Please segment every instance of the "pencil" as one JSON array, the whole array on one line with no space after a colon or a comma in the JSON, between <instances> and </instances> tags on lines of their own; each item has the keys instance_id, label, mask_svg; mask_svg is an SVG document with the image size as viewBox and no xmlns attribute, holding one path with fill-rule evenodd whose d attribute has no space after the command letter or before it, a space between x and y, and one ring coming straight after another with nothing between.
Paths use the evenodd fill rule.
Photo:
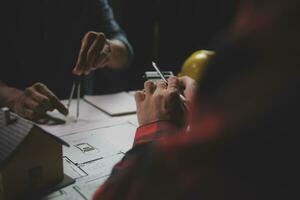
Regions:
<instances>
[{"instance_id":1,"label":"pencil","mask_svg":"<svg viewBox=\"0 0 300 200\"><path fill-rule=\"evenodd\" d=\"M165 78L158 67L155 62L152 62L152 65L159 75L163 81L167 84L168 84L167 80ZM185 102L186 102L186 98L181 94L179 94L180 98Z\"/></svg>"}]
</instances>

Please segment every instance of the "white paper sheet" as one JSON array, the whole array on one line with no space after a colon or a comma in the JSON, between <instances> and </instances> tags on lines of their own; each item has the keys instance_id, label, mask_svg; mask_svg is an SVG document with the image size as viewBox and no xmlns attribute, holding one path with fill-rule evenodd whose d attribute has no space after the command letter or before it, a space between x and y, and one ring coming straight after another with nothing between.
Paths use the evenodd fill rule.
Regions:
<instances>
[{"instance_id":1,"label":"white paper sheet","mask_svg":"<svg viewBox=\"0 0 300 200\"><path fill-rule=\"evenodd\" d=\"M80 182L74 186L73 185L74 190L75 190L82 196L86 199L91 200L93 196L95 193L97 189L101 185L105 182L108 177L108 176L104 177L99 177L95 178L92 180L88 181Z\"/></svg>"},{"instance_id":2,"label":"white paper sheet","mask_svg":"<svg viewBox=\"0 0 300 200\"><path fill-rule=\"evenodd\" d=\"M112 144L120 151L124 153L125 153L132 148L135 136L136 128L133 124L126 122L125 123L110 127L105 130L100 130L104 133L105 132L103 135L108 142Z\"/></svg>"},{"instance_id":3,"label":"white paper sheet","mask_svg":"<svg viewBox=\"0 0 300 200\"><path fill-rule=\"evenodd\" d=\"M115 116L127 114L131 114L136 112L136 106L134 98L134 96L125 92L122 92L118 93L106 95L92 96L85 96L84 99L91 104L96 106L96 107L112 116Z\"/></svg>"},{"instance_id":4,"label":"white paper sheet","mask_svg":"<svg viewBox=\"0 0 300 200\"><path fill-rule=\"evenodd\" d=\"M137 116L136 114L131 114L133 115L128 115L116 117L113 118L116 119L127 121L136 127L140 126L139 125L138 121Z\"/></svg>"},{"instance_id":5,"label":"white paper sheet","mask_svg":"<svg viewBox=\"0 0 300 200\"><path fill-rule=\"evenodd\" d=\"M72 100L71 107L70 105L69 111L69 115L66 117L59 113L58 111L48 112L48 114L52 117L60 120L61 121L59 122L64 121L64 123L57 123L53 120L45 124L39 126L50 133L59 137L66 135L75 133L81 131L94 129L99 127L106 126L105 121L103 125L102 122L109 118L111 117L103 112L102 112L83 100L80 101L80 114L78 119L76 119L76 100ZM67 103L66 99L65 100L61 102L66 105Z\"/></svg>"},{"instance_id":6,"label":"white paper sheet","mask_svg":"<svg viewBox=\"0 0 300 200\"><path fill-rule=\"evenodd\" d=\"M78 179L83 177L88 176L88 174L80 168L74 164L71 160L66 157L63 157L63 165L64 173L70 177L74 179Z\"/></svg>"},{"instance_id":7,"label":"white paper sheet","mask_svg":"<svg viewBox=\"0 0 300 200\"><path fill-rule=\"evenodd\" d=\"M70 172L75 176L77 176L76 183L53 193L42 199L45 200L82 200L91 199L97 189L103 184L110 174L113 167L118 162L123 158L124 154L119 154L97 161L85 164L80 167L73 165L72 168L76 167L75 172ZM79 176L84 174L86 176ZM66 156L64 160L67 160Z\"/></svg>"},{"instance_id":8,"label":"white paper sheet","mask_svg":"<svg viewBox=\"0 0 300 200\"><path fill-rule=\"evenodd\" d=\"M135 126L127 122L123 122L125 123L120 124L83 132L62 137L64 140L70 144L70 147L63 146L63 150L64 156L67 156L73 163L78 164L86 163L92 161L98 160L110 156L118 154L120 152L126 152L131 149L133 144L136 128Z\"/></svg>"},{"instance_id":9,"label":"white paper sheet","mask_svg":"<svg viewBox=\"0 0 300 200\"><path fill-rule=\"evenodd\" d=\"M96 176L94 175L101 176L109 176L115 164L117 164L124 156L124 154L122 153L116 155L92 162L87 163L80 166L80 169L90 176Z\"/></svg>"},{"instance_id":10,"label":"white paper sheet","mask_svg":"<svg viewBox=\"0 0 300 200\"><path fill-rule=\"evenodd\" d=\"M77 165L78 165L98 160L114 155L119 153L120 151L103 136L100 134L95 134L94 130L89 132L90 133L72 135L72 138L68 137L65 139L70 145L70 147L63 146L63 150L64 156L67 156L71 161Z\"/></svg>"},{"instance_id":11,"label":"white paper sheet","mask_svg":"<svg viewBox=\"0 0 300 200\"><path fill-rule=\"evenodd\" d=\"M54 125L43 125L41 126L42 128L50 133L59 137L63 137L69 135L86 132L92 130L98 129L100 128L114 126L119 124L124 123L124 119L120 119L108 118L109 119L104 119L96 121L85 121L80 119L77 121L74 119L66 120L68 121L64 124Z\"/></svg>"},{"instance_id":12,"label":"white paper sheet","mask_svg":"<svg viewBox=\"0 0 300 200\"><path fill-rule=\"evenodd\" d=\"M75 190L74 187L76 185L72 185L58 191L51 194L41 199L44 200L86 200L87 198L82 195Z\"/></svg>"}]
</instances>

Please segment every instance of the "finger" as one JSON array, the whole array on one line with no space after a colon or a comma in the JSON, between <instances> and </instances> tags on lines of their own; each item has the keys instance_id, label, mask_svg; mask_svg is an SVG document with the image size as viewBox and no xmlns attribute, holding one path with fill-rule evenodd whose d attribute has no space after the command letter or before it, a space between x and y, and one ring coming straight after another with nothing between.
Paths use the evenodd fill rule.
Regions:
<instances>
[{"instance_id":1,"label":"finger","mask_svg":"<svg viewBox=\"0 0 300 200\"><path fill-rule=\"evenodd\" d=\"M188 82L195 81L193 79L188 76L183 76L178 78L180 82L181 82L186 85Z\"/></svg>"},{"instance_id":2,"label":"finger","mask_svg":"<svg viewBox=\"0 0 300 200\"><path fill-rule=\"evenodd\" d=\"M105 67L108 63L110 59L111 55L111 50L110 43L106 41L104 46L102 50L98 55L96 58L96 61L92 68L92 70L95 70L96 69Z\"/></svg>"},{"instance_id":3,"label":"finger","mask_svg":"<svg viewBox=\"0 0 300 200\"><path fill-rule=\"evenodd\" d=\"M179 84L179 79L175 78L175 79L169 81L167 92L167 102L171 102L167 104L171 109L180 108L181 112L183 112L183 113L187 111L187 105L186 98L182 95L179 92L179 88L178 90Z\"/></svg>"},{"instance_id":4,"label":"finger","mask_svg":"<svg viewBox=\"0 0 300 200\"><path fill-rule=\"evenodd\" d=\"M155 84L151 81L147 80L149 81L147 81L144 83L144 87L146 95L149 94L153 94L156 88Z\"/></svg>"},{"instance_id":5,"label":"finger","mask_svg":"<svg viewBox=\"0 0 300 200\"><path fill-rule=\"evenodd\" d=\"M30 110L32 110L32 115L31 119L38 119L38 118L46 113L48 109L46 103L44 103L42 102L47 102L49 104L50 104L49 101L50 102L47 96L45 101L41 101L37 100L37 96L40 95L38 92L34 91L33 90L31 98L26 98L23 103L24 107Z\"/></svg>"},{"instance_id":6,"label":"finger","mask_svg":"<svg viewBox=\"0 0 300 200\"><path fill-rule=\"evenodd\" d=\"M179 91L180 86L180 82L178 78L174 76L173 76L168 79L168 83L167 90L172 93L178 93Z\"/></svg>"},{"instance_id":7,"label":"finger","mask_svg":"<svg viewBox=\"0 0 300 200\"><path fill-rule=\"evenodd\" d=\"M24 97L26 98L23 98L22 103L23 106L28 108L32 110L34 111L32 112L42 112L41 109L43 109L43 105L38 101L37 102L36 97L38 93L34 87L27 87L24 92Z\"/></svg>"},{"instance_id":8,"label":"finger","mask_svg":"<svg viewBox=\"0 0 300 200\"><path fill-rule=\"evenodd\" d=\"M158 80L156 84L158 89L166 89L167 88L167 84L162 80Z\"/></svg>"},{"instance_id":9,"label":"finger","mask_svg":"<svg viewBox=\"0 0 300 200\"><path fill-rule=\"evenodd\" d=\"M30 108L28 107L34 107L34 103L29 99L26 98L24 99L23 100L15 111L17 114L25 118L32 120L34 115L34 111Z\"/></svg>"},{"instance_id":10,"label":"finger","mask_svg":"<svg viewBox=\"0 0 300 200\"><path fill-rule=\"evenodd\" d=\"M185 90L188 84L188 80L189 81L186 76L182 76L184 77L180 77L179 80L179 84L181 89L184 90Z\"/></svg>"},{"instance_id":11,"label":"finger","mask_svg":"<svg viewBox=\"0 0 300 200\"><path fill-rule=\"evenodd\" d=\"M184 92L184 96L186 97L188 101L191 101L195 95L195 94L197 90L197 85L195 80L187 76L183 76L185 77L181 77L179 78L180 84L180 90Z\"/></svg>"},{"instance_id":12,"label":"finger","mask_svg":"<svg viewBox=\"0 0 300 200\"><path fill-rule=\"evenodd\" d=\"M24 106L24 107L33 111L33 115L41 114L46 113L47 110L40 104L36 102L31 100L32 101L27 101L25 105Z\"/></svg>"},{"instance_id":13,"label":"finger","mask_svg":"<svg viewBox=\"0 0 300 200\"><path fill-rule=\"evenodd\" d=\"M50 102L54 108L58 110L61 113L65 115L69 114L68 113L68 110L52 92L44 85L40 83L36 84L35 85L36 89L41 93L47 97L49 98Z\"/></svg>"},{"instance_id":14,"label":"finger","mask_svg":"<svg viewBox=\"0 0 300 200\"><path fill-rule=\"evenodd\" d=\"M174 103L172 104L176 104L178 103L180 99L179 96L179 92L180 82L178 78L174 76L170 76L168 80L168 84L167 89L168 93L167 97L168 97L167 101Z\"/></svg>"},{"instance_id":15,"label":"finger","mask_svg":"<svg viewBox=\"0 0 300 200\"><path fill-rule=\"evenodd\" d=\"M137 105L138 103L143 101L145 98L145 93L142 91L137 91L135 94L135 100Z\"/></svg>"},{"instance_id":16,"label":"finger","mask_svg":"<svg viewBox=\"0 0 300 200\"><path fill-rule=\"evenodd\" d=\"M38 103L31 99L27 98L25 100L24 98L23 107L24 108L29 109L33 111L34 112L38 106ZM23 108L22 111L24 111Z\"/></svg>"},{"instance_id":17,"label":"finger","mask_svg":"<svg viewBox=\"0 0 300 200\"><path fill-rule=\"evenodd\" d=\"M86 70L84 70L84 75L89 75L93 70L94 69L90 68Z\"/></svg>"},{"instance_id":18,"label":"finger","mask_svg":"<svg viewBox=\"0 0 300 200\"><path fill-rule=\"evenodd\" d=\"M42 114L38 114L34 115L33 119L32 120L37 123L40 124L46 124L50 121L46 118L48 116L47 113L40 113Z\"/></svg>"},{"instance_id":19,"label":"finger","mask_svg":"<svg viewBox=\"0 0 300 200\"><path fill-rule=\"evenodd\" d=\"M39 106L40 106L46 111L53 111L54 109L53 105L51 104L50 99L46 96L36 91L35 90L33 97L32 97L37 103L38 101Z\"/></svg>"},{"instance_id":20,"label":"finger","mask_svg":"<svg viewBox=\"0 0 300 200\"><path fill-rule=\"evenodd\" d=\"M34 112L30 109L24 107L22 110L22 111L21 115L25 118L32 120L34 117Z\"/></svg>"},{"instance_id":21,"label":"finger","mask_svg":"<svg viewBox=\"0 0 300 200\"><path fill-rule=\"evenodd\" d=\"M97 68L103 67L107 66L110 59L108 55L106 55L104 59L101 60L101 63L100 61Z\"/></svg>"},{"instance_id":22,"label":"finger","mask_svg":"<svg viewBox=\"0 0 300 200\"><path fill-rule=\"evenodd\" d=\"M87 55L88 66L90 67L94 67L96 65L96 61L97 61L99 56L103 50L106 42L106 38L104 34L102 33L100 33L95 40L94 40L89 49Z\"/></svg>"},{"instance_id":23,"label":"finger","mask_svg":"<svg viewBox=\"0 0 300 200\"><path fill-rule=\"evenodd\" d=\"M73 73L76 75L80 75L83 73L84 69L87 65L88 64L87 59L87 54L90 47L92 43L95 39L97 36L96 32L89 32L87 33L86 33L82 41L81 47L77 61L74 70L73 68Z\"/></svg>"},{"instance_id":24,"label":"finger","mask_svg":"<svg viewBox=\"0 0 300 200\"><path fill-rule=\"evenodd\" d=\"M108 55L104 52L101 52L97 59L97 61L96 61L94 70L100 68L102 68L106 66L109 60L109 59Z\"/></svg>"},{"instance_id":25,"label":"finger","mask_svg":"<svg viewBox=\"0 0 300 200\"><path fill-rule=\"evenodd\" d=\"M180 82L178 78L174 76L170 76L172 77L169 77L168 82L168 89L175 89L173 88L178 89L179 89L180 85Z\"/></svg>"},{"instance_id":26,"label":"finger","mask_svg":"<svg viewBox=\"0 0 300 200\"><path fill-rule=\"evenodd\" d=\"M106 41L106 43L104 47L103 48L102 53L101 51L99 58L98 56L97 64L97 68L104 67L108 64L109 60L111 59L112 51L110 43Z\"/></svg>"}]
</instances>

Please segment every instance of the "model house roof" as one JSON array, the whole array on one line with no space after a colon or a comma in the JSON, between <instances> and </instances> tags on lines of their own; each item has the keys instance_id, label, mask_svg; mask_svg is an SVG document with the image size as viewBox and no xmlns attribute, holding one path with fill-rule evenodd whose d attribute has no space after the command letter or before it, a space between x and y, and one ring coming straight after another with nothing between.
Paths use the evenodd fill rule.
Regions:
<instances>
[{"instance_id":1,"label":"model house roof","mask_svg":"<svg viewBox=\"0 0 300 200\"><path fill-rule=\"evenodd\" d=\"M32 122L23 118L22 118L15 114L10 112L9 114L10 119L12 120L11 123L7 123L7 120L4 111L0 109L0 167L3 165L28 136L33 128L35 127L39 129L40 129L42 134L46 134L52 137L60 143L69 146L66 142L59 138L45 131L38 126Z\"/></svg>"}]
</instances>

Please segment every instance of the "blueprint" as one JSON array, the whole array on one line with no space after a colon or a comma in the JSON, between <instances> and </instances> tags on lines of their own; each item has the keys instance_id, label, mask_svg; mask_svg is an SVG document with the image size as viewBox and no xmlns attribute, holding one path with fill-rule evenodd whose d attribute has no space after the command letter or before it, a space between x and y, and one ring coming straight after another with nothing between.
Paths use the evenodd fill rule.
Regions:
<instances>
[{"instance_id":1,"label":"blueprint","mask_svg":"<svg viewBox=\"0 0 300 200\"><path fill-rule=\"evenodd\" d=\"M91 199L96 190L109 176L114 165L120 161L121 161L127 151L131 149L134 139L136 129L138 125L137 119L135 114L128 115L117 117L110 116L88 103L82 101L81 103L79 120L75 119L73 112L76 104L74 101L71 105L70 112L70 116L65 117L56 112L49 113L52 115L66 121L62 124L50 124L42 125L42 128L59 137L65 141L70 145L69 147L63 146L63 153L64 173L76 180L74 184L70 185L44 197L43 200L80 200L84 199L87 200Z\"/></svg>"}]
</instances>

